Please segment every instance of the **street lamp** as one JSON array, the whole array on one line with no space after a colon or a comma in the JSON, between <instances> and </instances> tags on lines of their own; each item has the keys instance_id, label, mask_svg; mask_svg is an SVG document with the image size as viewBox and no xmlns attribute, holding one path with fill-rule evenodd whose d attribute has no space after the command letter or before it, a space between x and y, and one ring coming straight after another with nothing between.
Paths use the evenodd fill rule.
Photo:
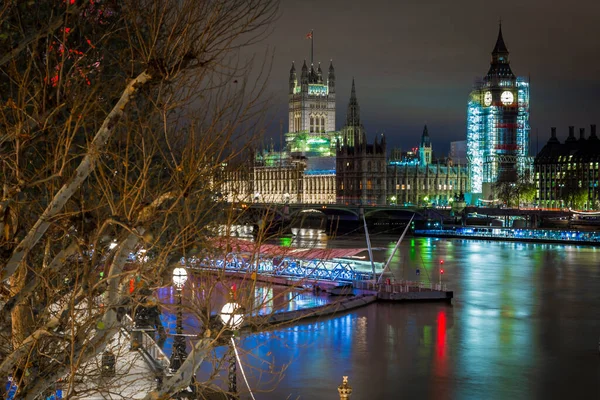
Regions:
<instances>
[{"instance_id":1,"label":"street lamp","mask_svg":"<svg viewBox=\"0 0 600 400\"><path fill-rule=\"evenodd\" d=\"M170 360L170 366L169 366L171 373L176 372L181 366L187 357L185 337L183 336L182 321L182 290L184 285L188 278L186 269L182 267L178 267L173 270L173 283L176 288L178 295L177 317L176 326L176 334L174 338L172 352Z\"/></svg>"},{"instance_id":2,"label":"street lamp","mask_svg":"<svg viewBox=\"0 0 600 400\"><path fill-rule=\"evenodd\" d=\"M237 330L242 325L244 317L244 309L234 301L234 295L232 291L230 301L223 306L219 315L220 319L228 333L230 337L229 340L229 369L228 373L229 383L229 398L233 400L237 398L237 369L233 338L233 331Z\"/></svg>"}]
</instances>

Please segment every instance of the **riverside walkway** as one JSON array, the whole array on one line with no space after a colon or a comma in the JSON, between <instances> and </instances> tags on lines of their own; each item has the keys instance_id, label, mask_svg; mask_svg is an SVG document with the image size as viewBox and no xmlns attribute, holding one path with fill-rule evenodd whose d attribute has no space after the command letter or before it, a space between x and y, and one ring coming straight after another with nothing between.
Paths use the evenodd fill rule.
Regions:
<instances>
[{"instance_id":1,"label":"riverside walkway","mask_svg":"<svg viewBox=\"0 0 600 400\"><path fill-rule=\"evenodd\" d=\"M423 229L414 231L414 236L437 237L464 238L473 239L529 242L567 244L574 244L591 245L596 246L600 245L600 231L584 231L570 230L548 229L530 229L474 226L466 226L464 227L455 227L447 229Z\"/></svg>"}]
</instances>

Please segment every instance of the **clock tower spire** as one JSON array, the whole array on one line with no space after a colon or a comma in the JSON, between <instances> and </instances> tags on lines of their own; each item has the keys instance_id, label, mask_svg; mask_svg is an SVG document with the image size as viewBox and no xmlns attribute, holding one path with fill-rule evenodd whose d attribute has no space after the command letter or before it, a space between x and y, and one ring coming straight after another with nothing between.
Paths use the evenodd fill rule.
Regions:
<instances>
[{"instance_id":1,"label":"clock tower spire","mask_svg":"<svg viewBox=\"0 0 600 400\"><path fill-rule=\"evenodd\" d=\"M502 63L507 65L509 62L509 52L505 44L502 33L502 24L500 20L499 25L499 30L497 40L494 48L492 52L492 64Z\"/></svg>"},{"instance_id":2,"label":"clock tower spire","mask_svg":"<svg viewBox=\"0 0 600 400\"><path fill-rule=\"evenodd\" d=\"M501 21L500 23L497 40L491 55L491 59L490 68L486 77L487 81L492 81L496 85L500 79L516 79L510 67L509 52L503 38Z\"/></svg>"}]
</instances>

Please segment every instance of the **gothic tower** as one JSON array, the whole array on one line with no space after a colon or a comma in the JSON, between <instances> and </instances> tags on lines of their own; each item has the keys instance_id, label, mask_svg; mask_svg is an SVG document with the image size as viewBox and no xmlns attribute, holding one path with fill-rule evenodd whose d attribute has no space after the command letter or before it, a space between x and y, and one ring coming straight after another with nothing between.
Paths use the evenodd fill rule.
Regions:
<instances>
[{"instance_id":1,"label":"gothic tower","mask_svg":"<svg viewBox=\"0 0 600 400\"><path fill-rule=\"evenodd\" d=\"M331 60L326 81L324 77L320 62L316 70L312 64L308 67L305 60L301 70L299 82L293 62L290 70L289 81L289 131L286 135L286 144L288 152L316 156L330 156L335 147L335 140L337 136L335 130L335 69Z\"/></svg>"},{"instance_id":2,"label":"gothic tower","mask_svg":"<svg viewBox=\"0 0 600 400\"><path fill-rule=\"evenodd\" d=\"M467 113L467 153L471 178L471 192L482 196L486 199L492 195L492 185L499 181L516 181L518 177L531 170L532 159L529 155L529 79L522 77L515 77L510 66L509 52L503 39L502 28L500 24L497 40L491 55L490 69L483 79L475 82L474 88L469 97Z\"/></svg>"},{"instance_id":3,"label":"gothic tower","mask_svg":"<svg viewBox=\"0 0 600 400\"><path fill-rule=\"evenodd\" d=\"M362 145L366 143L366 136L360 120L360 109L356 95L355 83L353 78L352 85L351 94L347 109L346 123L342 131L342 139L345 146L353 147Z\"/></svg>"},{"instance_id":4,"label":"gothic tower","mask_svg":"<svg viewBox=\"0 0 600 400\"><path fill-rule=\"evenodd\" d=\"M419 149L419 165L424 166L431 164L432 153L432 149L430 137L429 137L427 125L425 125L424 128L421 139L421 143Z\"/></svg>"},{"instance_id":5,"label":"gothic tower","mask_svg":"<svg viewBox=\"0 0 600 400\"><path fill-rule=\"evenodd\" d=\"M350 98L347 110L346 123L341 132L342 139L337 143L336 152L336 194L337 202L343 204L362 204L367 205L386 204L386 142L385 137L382 133L380 141L376 137L372 145L367 143L365 130L360 119L360 110L356 94L355 84L353 79Z\"/></svg>"}]
</instances>

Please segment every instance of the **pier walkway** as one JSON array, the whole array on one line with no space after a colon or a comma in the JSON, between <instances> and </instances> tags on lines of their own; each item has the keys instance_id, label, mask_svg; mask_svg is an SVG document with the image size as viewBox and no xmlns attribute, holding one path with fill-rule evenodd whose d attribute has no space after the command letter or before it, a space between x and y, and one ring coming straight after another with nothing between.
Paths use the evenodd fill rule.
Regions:
<instances>
[{"instance_id":1,"label":"pier walkway","mask_svg":"<svg viewBox=\"0 0 600 400\"><path fill-rule=\"evenodd\" d=\"M584 231L570 230L548 229L530 229L474 226L466 226L447 229L423 229L414 231L414 236L460 238L509 241L549 243L566 244L579 244L596 246L600 245L600 231Z\"/></svg>"}]
</instances>

